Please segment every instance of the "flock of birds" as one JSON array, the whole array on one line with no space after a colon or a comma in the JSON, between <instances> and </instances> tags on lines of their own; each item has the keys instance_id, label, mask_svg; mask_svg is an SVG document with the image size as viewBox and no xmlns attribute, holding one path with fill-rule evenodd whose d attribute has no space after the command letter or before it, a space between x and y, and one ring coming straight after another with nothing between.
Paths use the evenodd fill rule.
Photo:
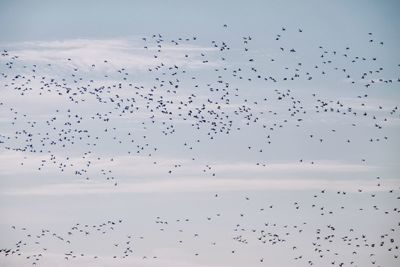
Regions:
<instances>
[{"instance_id":1,"label":"flock of birds","mask_svg":"<svg viewBox=\"0 0 400 267\"><path fill-rule=\"evenodd\" d=\"M379 264L379 254L383 251L397 262L399 255L399 248L397 234L399 222L393 223L393 228L387 229L381 233L367 233L351 224L346 228L331 221L334 216L348 216L344 214L355 214L360 217L379 216L386 216L390 218L398 218L400 212L398 208L387 209L387 207L372 206L367 200L362 205L351 207L340 206L336 204L350 199L345 191L330 192L322 190L309 197L313 199L312 207L307 207L298 202L292 202L288 208L278 202L261 207L251 206L252 198L248 196L243 197L241 202L248 205L246 209L238 208L237 213L233 214L226 213L220 209L208 210L208 216L184 216L177 218L170 216L158 216L154 218L152 229L147 236L121 228L126 223L123 219L109 220L98 224L76 223L61 233L46 228L38 231L24 227L10 226L15 235L22 237L11 247L0 250L3 255L24 257L29 263L35 266L40 264L41 260L52 248L47 246L56 245L62 247L64 260L68 261L81 258L90 258L96 262L101 262L103 256L95 254L86 248L78 247L88 239L94 241L99 242L112 252L111 258L121 260L128 259L133 256L138 257L144 261L157 260L161 256L140 251L140 247L144 240L151 239L161 243L165 240L170 240L178 247L190 249L194 258L210 255L210 251L215 250L226 257L247 254L242 250L247 246L262 246L267 252L276 247L285 249L288 256L292 257L297 266L319 266L323 265L336 266L360 266L360 258L366 258L368 263L372 266L385 266ZM300 219L286 223L279 222L272 211L283 208L288 212L298 214ZM302 214L306 209L311 209L311 216L328 216L328 223L322 227L317 227ZM255 259L246 259L247 265L268 264L271 253L262 253ZM371 199L378 198L387 193L391 194L393 199L400 199L398 191L390 190L389 192L371 193L367 198ZM218 206L218 201L224 201L224 194L216 194L210 197L216 202L214 207ZM217 226L222 223L226 223L226 219L231 222L231 226L222 232ZM327 197L334 197L336 205L321 204ZM307 235L309 243L307 247L301 247L300 239ZM254 223L254 217L261 218L259 222ZM381 181L378 177L376 186L380 186ZM225 237L230 235L230 242L226 242ZM200 229L194 226L199 225L207 225ZM211 234L216 229L219 235ZM28 253L34 248L35 253ZM350 198L355 196L350 193Z\"/></svg>"},{"instance_id":2,"label":"flock of birds","mask_svg":"<svg viewBox=\"0 0 400 267\"><path fill-rule=\"evenodd\" d=\"M305 128L304 140L322 144L332 142L345 148L355 139L366 144L389 142L391 137L384 130L386 125L399 118L398 106L379 105L375 111L367 110L369 93L376 86L398 86L400 78L385 78L384 67L379 65L379 58L374 55L359 55L348 46L332 49L321 46L315 48L315 62L299 61L300 48L290 46L284 41L287 34L303 34L303 29L288 29L283 26L271 40L277 48L268 58L260 58L258 52L252 50L252 43L257 36L241 36L239 47L231 45L229 41L212 40L204 51L199 44L201 37L196 36L168 39L159 33L141 38L143 52L154 64L145 70L145 81L125 66L116 66L110 57L82 68L76 58L66 58L61 62L27 64L23 57L11 49L4 49L0 59L3 66L1 76L1 88L22 98L55 96L65 102L48 116L37 117L9 105L6 98L0 101L0 108L10 119L10 126L14 132L0 134L0 150L21 153L21 168L28 162L31 155L39 155L41 160L37 167L40 172L53 168L86 182L103 179L113 187L122 186L115 169L111 167L95 167L102 162L118 162L118 155L110 156L102 151L104 144L110 144L121 155L132 158L132 164L138 157L147 158L156 169L160 164L157 155L169 154L155 141L168 143L184 126L189 126L188 133L178 146L187 156L189 162L201 162L196 151L249 129L262 133L265 137L262 144L253 144L251 138L230 145L257 156L256 166L268 168L268 163L262 160L263 155L273 153L267 146L279 141L279 131L288 127ZM160 238L174 239L179 247L201 238L210 248L225 251L228 258L240 254L241 246L253 245L269 247L279 246L286 248L293 257L295 267L299 262L311 266L359 266L359 260L367 258L370 266L382 266L377 255L384 253L398 265L400 232L399 209L380 206L372 201L380 197L389 197L393 204L400 200L399 188L383 188L384 179L377 177L376 192L369 194L362 191L354 192L321 190L310 195L312 207L306 207L296 200L288 212L298 213L303 222L286 224L276 223L267 215L255 226L246 218L260 216L280 207L278 203L238 212L226 229L230 238L227 249L206 232L226 214L222 211L214 210L206 217L197 220L204 221L205 229L196 231L190 228L190 222L196 219L190 217L174 218L155 217L154 226L160 233ZM24 237L11 246L0 250L4 257L24 257L29 264L38 265L52 247L44 247L43 240L63 245L65 261L87 256L101 261L101 255L91 255L73 248L74 244L94 236L103 236L104 240L111 240L113 233L129 222L123 218L95 224L77 223L60 233L46 228L34 233L27 227L11 226L11 230ZM334 222L328 223L324 228L316 227L301 213L304 209L323 217L341 216L351 208L322 205L319 200L329 194L337 203L355 194L368 195L361 207L350 211L356 214L372 213L376 216L386 216L393 221L393 226L378 233L363 233L353 226L338 233ZM347 136L342 140L335 140L335 133L347 134L341 129L328 129L333 136L324 136L317 131L306 128L310 117L332 115L352 122L349 127L357 127L361 121L370 126L369 136ZM296 82L314 87L314 80L333 79L353 87L360 104L356 106L341 100L320 96L318 90L307 92L306 100L302 97L304 92L296 90ZM147 237L126 232L125 239L112 243L113 259L127 258L133 255L155 260L159 259L159 255L136 255L136 247ZM181 47L183 51L179 63L168 64L163 55L172 48ZM185 167L183 162L168 165L164 176L171 177ZM384 42L375 40L373 33L366 33L366 45L374 45L384 50ZM200 171L218 180L218 173L210 163L203 166ZM313 237L307 248L302 248L296 242L306 232ZM268 257L261 255L256 259L249 259L249 265L268 264ZM318 161L299 158L297 163L318 165ZM193 248L193 257L203 257L201 249ZM222 192L209 196L218 202L224 196ZM344 256L338 247L345 247L351 255ZM246 196L242 202L251 202L253 198ZM230 28L225 24L222 29L227 32ZM367 70L362 66L377 66ZM153 138L157 134L166 139Z\"/></svg>"}]
</instances>

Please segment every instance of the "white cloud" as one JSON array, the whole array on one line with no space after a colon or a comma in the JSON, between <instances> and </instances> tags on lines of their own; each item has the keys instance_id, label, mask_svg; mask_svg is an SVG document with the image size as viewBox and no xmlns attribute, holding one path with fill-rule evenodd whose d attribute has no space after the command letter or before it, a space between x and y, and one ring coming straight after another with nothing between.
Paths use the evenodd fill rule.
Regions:
<instances>
[{"instance_id":1,"label":"white cloud","mask_svg":"<svg viewBox=\"0 0 400 267\"><path fill-rule=\"evenodd\" d=\"M53 153L54 158L59 163L73 164L75 166L65 168L74 171L86 165L89 160L93 163L90 169L93 171L104 169L111 169L116 176L150 178L164 176L177 164L181 165L182 167L173 171L175 177L196 177L205 167L206 163L192 161L186 158L175 158L159 156L154 156L151 158L144 156L128 155L124 156L112 155L103 157L99 160L96 156L88 154L83 159L82 156L69 156L69 160L65 160L65 155ZM240 176L246 175L246 177L259 177L265 174L287 174L328 173L332 174L339 173L357 173L370 172L379 169L379 166L358 164L350 164L337 161L321 161L315 164L294 162L279 162L267 163L265 167L258 166L254 163L236 161L226 163L216 162L212 165L212 169L207 171L208 174L217 173L219 178L227 177L236 178ZM50 155L44 155L11 151L0 153L0 160L3 164L0 167L0 174L5 175L9 175L24 174L36 172L42 162L46 162L45 173L49 173L60 172L56 167L50 164ZM19 162L25 162L22 167ZM128 175L134 173L134 176ZM156 166L153 162L157 162Z\"/></svg>"},{"instance_id":2,"label":"white cloud","mask_svg":"<svg viewBox=\"0 0 400 267\"><path fill-rule=\"evenodd\" d=\"M102 194L152 193L198 192L239 191L290 191L319 190L323 189L330 190L342 190L351 192L355 192L360 188L367 192L387 190L389 186L400 186L400 180L385 180L385 186L377 187L375 181L355 180L308 179L223 179L201 178L175 179L159 180L123 183L116 187L106 183L68 183L50 184L25 188L17 188L6 190L0 193L4 195L23 196L54 196L77 195Z\"/></svg>"},{"instance_id":3,"label":"white cloud","mask_svg":"<svg viewBox=\"0 0 400 267\"><path fill-rule=\"evenodd\" d=\"M151 257L146 259L139 257L132 256L124 259L108 257L100 257L94 260L93 256L78 257L70 260L64 260L64 255L55 253L46 253L41 259L39 266L46 267L54 267L52 266L67 267L75 266L84 267L109 267L113 266L124 267L133 267L131 266L140 267L228 267L225 265L205 264L193 262L187 260L171 259L165 259L161 258L153 259ZM12 256L7 258L4 257L0 259L0 265L6 267L24 266L28 264L27 260L23 257Z\"/></svg>"},{"instance_id":4,"label":"white cloud","mask_svg":"<svg viewBox=\"0 0 400 267\"><path fill-rule=\"evenodd\" d=\"M296 163L290 162L276 163L266 164L266 167L261 167L254 164L243 163L227 164L219 164L213 165L217 171L221 171L244 172L258 172L256 173L265 172L275 171L284 172L346 172L367 172L377 168L376 166L355 164L349 164L333 161L322 161L315 164L305 163Z\"/></svg>"},{"instance_id":5,"label":"white cloud","mask_svg":"<svg viewBox=\"0 0 400 267\"><path fill-rule=\"evenodd\" d=\"M3 47L10 47L8 50L10 54L19 56L18 60L24 62L34 62L35 64L46 63L58 64L62 66L78 67L81 70L88 71L92 68L92 64L96 64L96 69L109 70L115 70L120 68L139 69L145 70L151 67L157 66L161 62L168 66L175 65L187 68L196 68L213 67L219 65L212 58L208 58L208 64L203 64L200 53L211 53L217 50L213 48L204 46L180 44L176 46L166 42L162 44L161 53L157 53L160 57L154 58L156 52L155 44L148 44L149 49L144 48L145 43L141 43L126 39L108 39L102 40L90 39L70 39L59 41L42 41L2 44ZM190 56L185 58L185 53ZM109 61L104 64L104 60ZM66 60L70 57L71 61Z\"/></svg>"}]
</instances>

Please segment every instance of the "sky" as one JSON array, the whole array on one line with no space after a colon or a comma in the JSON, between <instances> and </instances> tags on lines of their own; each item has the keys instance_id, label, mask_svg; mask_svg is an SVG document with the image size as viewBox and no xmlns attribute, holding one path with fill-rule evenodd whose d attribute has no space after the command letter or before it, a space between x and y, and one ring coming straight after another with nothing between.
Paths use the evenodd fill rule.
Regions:
<instances>
[{"instance_id":1,"label":"sky","mask_svg":"<svg viewBox=\"0 0 400 267\"><path fill-rule=\"evenodd\" d=\"M0 266L172 266L208 267L247 266L399 266L400 132L399 101L400 58L399 3L395 1L40 1L0 1L0 162Z\"/></svg>"}]
</instances>

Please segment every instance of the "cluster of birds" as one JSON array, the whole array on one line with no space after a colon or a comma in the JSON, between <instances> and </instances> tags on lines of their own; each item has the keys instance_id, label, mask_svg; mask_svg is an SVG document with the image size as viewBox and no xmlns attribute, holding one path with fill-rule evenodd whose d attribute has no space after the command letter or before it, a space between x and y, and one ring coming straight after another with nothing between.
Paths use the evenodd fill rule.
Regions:
<instances>
[{"instance_id":1,"label":"cluster of birds","mask_svg":"<svg viewBox=\"0 0 400 267\"><path fill-rule=\"evenodd\" d=\"M255 36L241 36L239 47L233 46L228 41L212 40L203 52L199 44L200 37L169 39L157 34L141 38L143 54L149 55L154 64L143 74L150 79L143 82L125 66L115 66L111 57L81 69L77 59L65 58L63 62L27 64L17 51L6 49L1 53L1 61L4 65L1 75L1 87L20 97L44 97L55 96L64 100L64 105L44 118L33 117L8 104L6 99L1 100L0 107L11 118L10 125L15 131L11 134L0 134L0 148L4 151L11 151L23 154L20 165L25 165L31 155L40 155L41 161L36 170L45 172L46 168L55 167L62 173L69 172L81 179L88 181L103 178L114 186L120 185L112 167L96 167L97 163L118 161L117 157L108 156L99 149L107 142L127 157L132 156L132 163L138 157L148 158L156 168L159 164L156 158L163 152L153 138L155 130L168 141L185 125L190 126L190 136L179 145L191 161L197 161L196 151L202 143L214 143L219 138L227 138L248 129L262 132L265 137L264 144L233 144L256 155L269 154L268 146L274 142L279 130L288 126L305 127L310 116L331 114L352 121L349 127L357 127L360 120L371 126L370 136L355 137L369 143L388 142L389 138L382 130L390 122L399 118L398 106L379 105L377 112L362 108L368 106L368 92L375 86L388 86L400 82L400 78L382 78L385 74L377 56L359 55L348 46L336 49L316 47L315 62L301 62L298 48L287 45L284 40L290 30L283 26L273 39L278 49L269 58L261 58L251 49ZM398 236L400 222L380 235L380 242L354 228L347 229L344 236L337 235L334 223L314 230L311 252L304 255L296 252L301 249L290 237L300 236L311 227L306 217L300 224L281 224L264 220L259 226L246 225L246 218L250 215L246 212L238 213L239 223L232 223L231 233L232 241L244 246L251 243L268 246L287 246L296 255L293 259L317 266L321 259L330 259L325 264L335 266L358 266L359 247L369 247L369 258L372 265L380 266L375 255L384 249L392 258L399 259ZM26 232L26 236L11 248L0 249L3 256L23 256L34 265L38 264L49 248L42 248L41 239L52 239L64 242L68 249L64 254L66 260L86 256L84 252L69 250L72 244L70 237L90 238L94 233L109 234L124 221L120 219L95 225L78 223L61 235L45 228L36 234L12 226L13 230ZM329 99L318 95L317 91L309 92L305 100L295 88L295 82L313 85L313 81L323 79L329 80L331 76L353 86L361 105L348 104L339 99ZM177 244L185 244L185 240L179 238L179 234L188 230L184 227L190 218L169 220L157 217L154 224L161 226L160 231L177 238ZM316 202L310 207L322 216L333 216L346 209L320 206L317 200L327 193L323 190L312 196ZM125 241L112 245L121 251L113 258L124 258L134 254L133 235L128 234ZM180 55L181 64L168 64L163 56L172 47L181 47L184 52L188 46L193 49ZM377 216L399 216L399 209L386 210L376 205L371 206ZM400 199L398 188L383 191L378 182L379 192L371 195L369 201L382 194L389 194L392 199ZM304 137L318 143L329 142L328 138L308 129ZM347 246L352 252L352 261L342 261L343 255L334 250L335 246ZM179 162L170 165L165 174L173 176L184 165ZM224 214L216 212L205 219L207 229ZM211 164L206 164L201 171L214 177L218 177ZM374 40L373 33L367 33L369 44L384 47L384 42ZM26 255L22 249L30 244L39 249L37 253ZM345 146L352 142L353 137L349 135L338 143ZM304 207L297 201L293 204L294 212L301 212ZM269 205L256 211L262 214L277 207ZM261 159L253 164L267 168L269 164ZM193 232L190 238L195 239L208 233ZM345 198L348 192L338 191L336 198ZM260 255L258 263L268 263L268 259ZM123 127L119 127L117 123L121 119L127 120ZM208 240L212 247L219 248L216 241ZM231 254L239 254L238 248L229 250ZM296 29L293 34L303 34L303 29ZM70 151L82 151L78 157ZM329 129L334 135L340 129ZM90 110L89 105L95 105L96 111ZM143 259L159 257L143 255ZM377 66L367 70L362 66ZM196 251L194 256L201 256L202 252ZM226 23L222 29L230 30ZM297 162L307 162L302 157ZM312 159L309 164L318 164ZM222 196L215 194L216 200Z\"/></svg>"},{"instance_id":2,"label":"cluster of birds","mask_svg":"<svg viewBox=\"0 0 400 267\"><path fill-rule=\"evenodd\" d=\"M54 250L50 245L61 244L65 261L85 257L100 261L103 257L92 252L87 248L71 248L88 240L95 240L113 253L112 258L122 260L134 256L146 260L163 258L156 254L150 255L138 251L142 241L152 237L159 243L170 239L176 246L191 250L194 258L207 255L214 249L227 256L244 255L243 249L249 246L256 247L265 247L267 252L273 247L284 248L298 265L318 266L325 264L332 266L359 266L361 259L367 259L371 266L385 266L378 263L379 254L383 252L398 262L400 251L398 241L399 222L394 223L392 227L381 233L367 233L351 223L344 225L333 220L334 216L347 216L351 214L367 219L371 216L385 216L390 219L399 218L400 209L396 207L391 208L374 205L371 201L389 194L393 200L400 200L400 189L367 194L361 191L355 193L342 191L333 192L325 190L318 191L308 196L313 204L307 206L307 200L295 201L287 207L281 201L267 204L260 207L253 205L252 198L248 194L240 202L247 204L234 212L217 208L219 203L226 201L223 193L208 196L215 201L214 208L209 208L205 217L181 214L179 218L156 216L150 233L151 237L129 232L121 228L125 223L129 230L129 223L121 219L111 220L98 224L76 223L60 234L48 229L42 229L36 232L25 227L12 226L11 229L22 238L10 248L0 249L4 256L22 256L33 265L38 265L47 252ZM297 214L299 218L289 223L282 223L275 216L274 211L283 209L287 212ZM364 202L358 206L346 207L338 204L357 194L364 196ZM263 252L257 259L249 259L248 265L269 263ZM327 217L319 227L315 226L315 216ZM231 223L223 231L217 226L227 221ZM383 181L378 177L376 186L380 187ZM334 198L333 202L322 203L328 198ZM306 211L311 212L307 218L301 215ZM306 246L301 240L305 238L310 239ZM263 218L255 224L254 218ZM199 229L198 224L207 226ZM122 236L117 238L115 232ZM31 251L37 251L34 255Z\"/></svg>"},{"instance_id":3,"label":"cluster of birds","mask_svg":"<svg viewBox=\"0 0 400 267\"><path fill-rule=\"evenodd\" d=\"M79 235L84 236L92 235L95 233L100 233L103 235L107 234L115 229L122 221L121 219L115 221L107 220L109 221L96 225L92 225L86 224L82 225L78 223L71 227L67 232L62 235L48 229L42 229L37 233L32 233L25 227L18 228L15 226L10 227L15 231L21 231L24 235L24 239L18 241L12 249L0 249L0 252L4 254L5 256L12 255L22 256L24 248L33 244L40 252L26 256L24 257L34 265L39 264L43 256L49 249L43 246L43 240L56 240L70 247L71 241L71 236ZM67 260L78 257L84 257L85 253L80 253L78 254L71 250L64 253L66 261ZM98 256L94 256L96 259Z\"/></svg>"}]
</instances>

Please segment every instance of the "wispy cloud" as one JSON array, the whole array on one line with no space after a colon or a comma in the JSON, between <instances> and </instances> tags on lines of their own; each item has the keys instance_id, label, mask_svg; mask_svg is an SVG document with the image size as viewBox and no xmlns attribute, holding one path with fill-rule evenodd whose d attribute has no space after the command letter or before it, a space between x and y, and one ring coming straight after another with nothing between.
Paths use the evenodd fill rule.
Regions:
<instances>
[{"instance_id":1,"label":"wispy cloud","mask_svg":"<svg viewBox=\"0 0 400 267\"><path fill-rule=\"evenodd\" d=\"M350 164L333 161L322 161L317 164L290 162L274 163L268 164L264 167L260 167L254 164L243 163L227 164L219 164L215 165L215 169L221 171L246 172L268 172L272 171L287 172L299 172L297 171L306 172L367 172L372 170L378 168L377 166L354 164Z\"/></svg>"},{"instance_id":2,"label":"wispy cloud","mask_svg":"<svg viewBox=\"0 0 400 267\"><path fill-rule=\"evenodd\" d=\"M11 54L19 56L19 60L27 62L59 64L63 66L79 67L81 71L87 71L92 69L92 64L96 64L96 69L109 70L114 70L118 68L140 69L144 70L158 65L162 62L166 65L172 65L183 66L186 68L200 68L216 66L219 64L210 57L208 64L204 64L202 59L199 53L208 53L217 50L206 46L181 44L177 46L166 42L162 44L161 53L157 53L156 44L148 44L148 50L143 47L147 44L127 39L107 39L103 40L89 39L67 39L69 40L51 41L42 41L2 44L2 46L7 48ZM157 59L153 56L157 54ZM107 63L103 62L107 59ZM186 54L190 56L185 57Z\"/></svg>"},{"instance_id":3,"label":"wispy cloud","mask_svg":"<svg viewBox=\"0 0 400 267\"><path fill-rule=\"evenodd\" d=\"M167 172L177 164L183 166L174 172L174 176L183 177L193 177L206 168L206 163L202 162L195 162L188 159L178 157L174 158L163 156L154 156L151 158L144 156L134 156L124 155L106 156L99 159L93 155L79 156L73 156L69 155L69 160L65 159L65 155L53 153L54 158L61 162L66 162L74 165L73 170L85 165L89 161L93 162L92 170L108 169L112 169L114 174L123 176L128 178L133 176L126 174L133 173L135 178L140 176L152 178L155 175L159 176L167 175ZM275 162L269 163L263 166L243 161L234 161L230 162L218 162L214 163L208 173L217 173L220 178L226 177L237 178L244 175L247 177L257 177L264 174L285 174L329 173L333 174L342 173L361 173L370 172L379 169L379 166L370 165L345 163L338 161L321 161L315 164L294 162ZM12 151L7 151L0 154L0 160L3 164L0 165L0 174L5 175L29 173L37 171L37 167L43 162L48 162L50 156ZM59 171L54 167L45 167L45 173L53 173ZM24 166L19 165L23 160ZM157 162L156 166L153 162Z\"/></svg>"},{"instance_id":4,"label":"wispy cloud","mask_svg":"<svg viewBox=\"0 0 400 267\"><path fill-rule=\"evenodd\" d=\"M101 257L93 260L93 255L89 256L76 258L72 261L68 261L64 260L65 255L54 253L46 253L45 257L41 258L40 266L45 267L51 267L55 266L64 267L76 266L83 267L95 266L102 267L109 267L113 266L124 267L129 267L133 266L138 267L228 267L225 265L207 264L197 263L182 259L165 259L161 258L153 259L151 257L144 259L141 257L133 256L123 259L116 259L111 257ZM8 258L2 257L0 261L1 266L8 267L24 266L28 263L25 258L9 257Z\"/></svg>"},{"instance_id":5,"label":"wispy cloud","mask_svg":"<svg viewBox=\"0 0 400 267\"><path fill-rule=\"evenodd\" d=\"M375 181L355 180L305 179L230 179L191 178L187 179L173 179L123 183L116 187L111 186L105 183L69 183L44 185L27 188L16 188L2 191L1 194L5 195L20 196L54 196L77 195L104 194L154 193L200 192L239 191L293 191L316 190L326 189L327 190L343 190L351 192L355 192L360 188L367 192L387 190L385 186L377 187ZM400 180L385 180L387 186L400 186Z\"/></svg>"}]
</instances>

